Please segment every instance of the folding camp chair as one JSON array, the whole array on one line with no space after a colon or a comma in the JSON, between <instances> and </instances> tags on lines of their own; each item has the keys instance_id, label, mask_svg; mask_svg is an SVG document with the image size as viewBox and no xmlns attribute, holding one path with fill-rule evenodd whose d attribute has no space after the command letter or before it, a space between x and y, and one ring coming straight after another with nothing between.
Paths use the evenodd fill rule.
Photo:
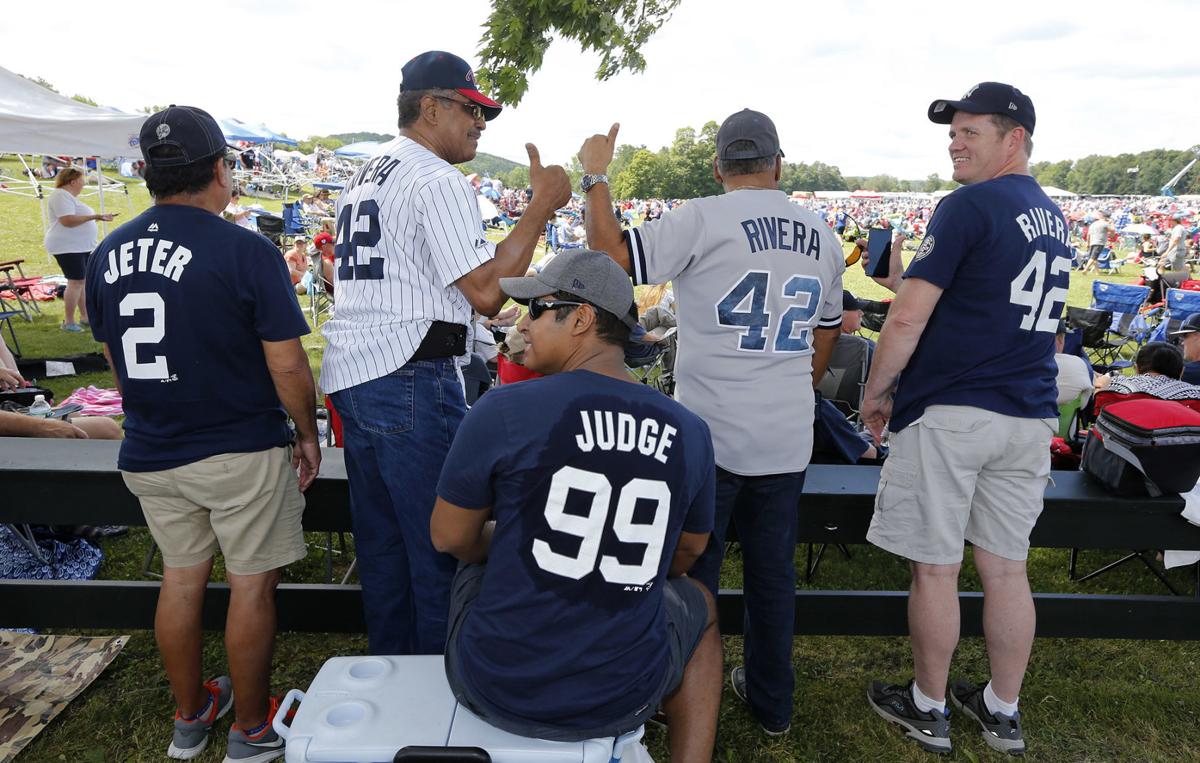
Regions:
<instances>
[{"instance_id":1,"label":"folding camp chair","mask_svg":"<svg viewBox=\"0 0 1200 763\"><path fill-rule=\"evenodd\" d=\"M1111 335L1110 328L1113 322L1113 311L1069 306L1065 310L1067 325L1080 333L1082 346L1088 351L1088 360L1097 372L1105 373L1113 369L1126 368L1132 366L1132 361L1120 357L1121 351L1131 340L1116 334Z\"/></svg>"},{"instance_id":2,"label":"folding camp chair","mask_svg":"<svg viewBox=\"0 0 1200 763\"><path fill-rule=\"evenodd\" d=\"M872 350L870 341L864 337L844 334L839 336L831 357L827 370L818 387L823 396L837 407L855 424L862 405L863 392L867 378Z\"/></svg>"},{"instance_id":3,"label":"folding camp chair","mask_svg":"<svg viewBox=\"0 0 1200 763\"><path fill-rule=\"evenodd\" d=\"M1177 330L1182 322L1192 315L1200 312L1200 291L1171 288L1166 291L1165 312L1162 319L1148 338L1152 341L1167 341L1171 332Z\"/></svg>"},{"instance_id":4,"label":"folding camp chair","mask_svg":"<svg viewBox=\"0 0 1200 763\"><path fill-rule=\"evenodd\" d=\"M649 346L654 348L652 352L636 356L626 355L626 366L631 375L644 384L651 386L669 396L673 396L674 388L673 363L677 338L677 327L670 327L659 341Z\"/></svg>"},{"instance_id":5,"label":"folding camp chair","mask_svg":"<svg viewBox=\"0 0 1200 763\"><path fill-rule=\"evenodd\" d=\"M323 262L320 252L310 253L310 265L311 281L309 285L308 292L310 299L309 311L314 327L319 325L321 316L328 318L333 308L333 285L324 278Z\"/></svg>"},{"instance_id":6,"label":"folding camp chair","mask_svg":"<svg viewBox=\"0 0 1200 763\"><path fill-rule=\"evenodd\" d=\"M1097 280L1092 283L1093 309L1106 310L1113 312L1113 319L1108 330L1113 333L1130 340L1139 347L1145 341L1153 330L1142 311L1151 290L1149 286L1114 283Z\"/></svg>"},{"instance_id":7,"label":"folding camp chair","mask_svg":"<svg viewBox=\"0 0 1200 763\"><path fill-rule=\"evenodd\" d=\"M4 263L0 263L0 292L6 292L10 294L7 303L0 297L0 310L11 311L13 302L21 315L28 321L32 321L34 313L41 314L40 308L33 298L31 288L33 284L38 283L40 279L25 278L19 264L24 260L18 260ZM12 277L14 269L18 273L17 278Z\"/></svg>"},{"instance_id":8,"label":"folding camp chair","mask_svg":"<svg viewBox=\"0 0 1200 763\"><path fill-rule=\"evenodd\" d=\"M320 227L319 221L303 213L300 202L284 203L282 208L283 232L286 235L309 235Z\"/></svg>"},{"instance_id":9,"label":"folding camp chair","mask_svg":"<svg viewBox=\"0 0 1200 763\"><path fill-rule=\"evenodd\" d=\"M568 243L562 241L559 235L557 226L553 220L547 223L546 232L546 239L547 245L553 252L557 253L565 249L572 249L583 248L583 242L574 242Z\"/></svg>"},{"instance_id":10,"label":"folding camp chair","mask_svg":"<svg viewBox=\"0 0 1200 763\"><path fill-rule=\"evenodd\" d=\"M19 357L22 355L19 344L13 327L11 321L11 317L24 315L20 311L12 310L2 298L0 298L0 322L7 325L12 341L12 345L11 349L14 355ZM3 341L2 335L0 341Z\"/></svg>"}]
</instances>

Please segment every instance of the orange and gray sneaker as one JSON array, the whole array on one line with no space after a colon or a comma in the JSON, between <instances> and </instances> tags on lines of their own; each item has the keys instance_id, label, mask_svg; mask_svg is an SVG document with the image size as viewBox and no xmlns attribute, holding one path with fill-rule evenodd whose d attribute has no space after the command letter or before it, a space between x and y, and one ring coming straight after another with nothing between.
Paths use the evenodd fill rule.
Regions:
<instances>
[{"instance_id":1,"label":"orange and gray sneaker","mask_svg":"<svg viewBox=\"0 0 1200 763\"><path fill-rule=\"evenodd\" d=\"M272 723L278 711L280 704L280 697L270 697L267 719L258 727L247 731L240 728L236 722L232 725L228 734L227 751L223 763L266 763L283 757L285 753L285 741L275 730Z\"/></svg>"},{"instance_id":2,"label":"orange and gray sneaker","mask_svg":"<svg viewBox=\"0 0 1200 763\"><path fill-rule=\"evenodd\" d=\"M191 718L186 718L177 710L175 717L173 738L167 752L168 757L180 760L190 760L200 755L207 745L209 733L216 721L225 715L233 705L233 694L230 677L221 676L210 680L203 685L209 697L206 704L197 715Z\"/></svg>"}]
</instances>

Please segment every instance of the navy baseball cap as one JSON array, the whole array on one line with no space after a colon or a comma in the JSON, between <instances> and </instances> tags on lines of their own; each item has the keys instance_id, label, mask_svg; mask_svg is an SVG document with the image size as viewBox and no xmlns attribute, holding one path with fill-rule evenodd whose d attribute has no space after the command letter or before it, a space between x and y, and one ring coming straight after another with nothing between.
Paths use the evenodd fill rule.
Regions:
<instances>
[{"instance_id":1,"label":"navy baseball cap","mask_svg":"<svg viewBox=\"0 0 1200 763\"><path fill-rule=\"evenodd\" d=\"M154 167L182 166L223 153L228 148L224 134L214 118L204 110L188 106L173 105L148 117L142 126L139 137L140 150L147 165ZM174 146L179 152L168 156L153 156L151 150L161 146Z\"/></svg>"},{"instance_id":2,"label":"navy baseball cap","mask_svg":"<svg viewBox=\"0 0 1200 763\"><path fill-rule=\"evenodd\" d=\"M1009 117L1025 128L1031 136L1034 131L1036 117L1032 100L1015 87L1004 83L994 82L982 82L971 88L958 100L939 99L932 102L928 110L928 117L933 123L950 124L955 113L960 110L971 114L1001 114Z\"/></svg>"},{"instance_id":3,"label":"navy baseball cap","mask_svg":"<svg viewBox=\"0 0 1200 763\"><path fill-rule=\"evenodd\" d=\"M479 105L482 109L486 121L490 121L500 114L502 106L479 90L473 71L467 62L461 58L445 51L428 51L415 57L403 66L400 92L437 89L454 90Z\"/></svg>"},{"instance_id":4,"label":"navy baseball cap","mask_svg":"<svg viewBox=\"0 0 1200 763\"><path fill-rule=\"evenodd\" d=\"M1200 332L1200 313L1196 313L1188 317L1180 326L1177 330L1170 332L1170 336L1183 336L1188 334Z\"/></svg>"},{"instance_id":5,"label":"navy baseball cap","mask_svg":"<svg viewBox=\"0 0 1200 763\"><path fill-rule=\"evenodd\" d=\"M716 151L718 160L736 161L778 156L783 156L775 126L772 120L764 114L747 108L728 117L719 128L716 140ZM731 144L739 141L746 141L753 144L753 148L730 149Z\"/></svg>"},{"instance_id":6,"label":"navy baseball cap","mask_svg":"<svg viewBox=\"0 0 1200 763\"><path fill-rule=\"evenodd\" d=\"M853 293L848 290L843 290L843 297L842 301L843 305L843 311L852 311L863 310L862 306Z\"/></svg>"}]
</instances>

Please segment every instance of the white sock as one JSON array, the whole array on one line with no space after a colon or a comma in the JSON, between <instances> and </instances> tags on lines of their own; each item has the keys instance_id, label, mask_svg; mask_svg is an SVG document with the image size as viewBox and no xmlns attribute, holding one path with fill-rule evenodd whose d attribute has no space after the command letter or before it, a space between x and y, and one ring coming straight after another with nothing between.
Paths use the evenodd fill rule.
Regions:
<instances>
[{"instance_id":1,"label":"white sock","mask_svg":"<svg viewBox=\"0 0 1200 763\"><path fill-rule=\"evenodd\" d=\"M935 700L925 695L914 680L911 687L914 703L919 711L926 712L932 712L936 710L944 715L945 713L945 700Z\"/></svg>"},{"instance_id":2,"label":"white sock","mask_svg":"<svg viewBox=\"0 0 1200 763\"><path fill-rule=\"evenodd\" d=\"M1009 703L1002 700L996 695L992 687L992 683L990 680L984 690L983 695L984 702L986 707L989 712L995 715L1003 715L1011 717L1017 713L1019 700Z\"/></svg>"}]
</instances>

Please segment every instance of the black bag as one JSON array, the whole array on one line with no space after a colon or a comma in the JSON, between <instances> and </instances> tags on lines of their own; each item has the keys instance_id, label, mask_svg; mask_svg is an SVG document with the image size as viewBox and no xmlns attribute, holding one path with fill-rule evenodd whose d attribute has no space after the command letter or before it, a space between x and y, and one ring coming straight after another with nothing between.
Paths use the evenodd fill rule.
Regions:
<instances>
[{"instance_id":1,"label":"black bag","mask_svg":"<svg viewBox=\"0 0 1200 763\"><path fill-rule=\"evenodd\" d=\"M43 395L46 401L53 405L54 395L49 389L33 386L7 391L0 391L0 409L11 410L12 408L2 404L10 403L17 407L26 408L34 402L37 395Z\"/></svg>"},{"instance_id":2,"label":"black bag","mask_svg":"<svg viewBox=\"0 0 1200 763\"><path fill-rule=\"evenodd\" d=\"M1191 490L1200 478L1200 413L1179 402L1153 399L1135 399L1107 405L1101 412L1088 436L1084 450L1082 468L1113 493L1126 496L1157 496L1167 493L1182 493Z\"/></svg>"}]
</instances>

